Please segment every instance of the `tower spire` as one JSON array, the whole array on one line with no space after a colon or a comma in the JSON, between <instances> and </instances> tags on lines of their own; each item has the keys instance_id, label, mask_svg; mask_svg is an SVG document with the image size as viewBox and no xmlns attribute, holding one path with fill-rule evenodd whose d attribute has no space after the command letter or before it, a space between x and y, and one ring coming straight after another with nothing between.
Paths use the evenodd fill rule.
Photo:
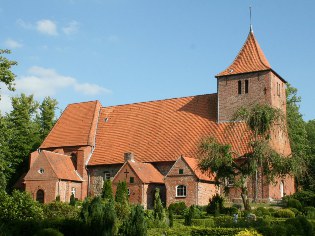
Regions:
<instances>
[{"instance_id":1,"label":"tower spire","mask_svg":"<svg viewBox=\"0 0 315 236\"><path fill-rule=\"evenodd\" d=\"M253 7L249 6L250 16L250 32L253 32L252 21L252 9L251 8Z\"/></svg>"}]
</instances>

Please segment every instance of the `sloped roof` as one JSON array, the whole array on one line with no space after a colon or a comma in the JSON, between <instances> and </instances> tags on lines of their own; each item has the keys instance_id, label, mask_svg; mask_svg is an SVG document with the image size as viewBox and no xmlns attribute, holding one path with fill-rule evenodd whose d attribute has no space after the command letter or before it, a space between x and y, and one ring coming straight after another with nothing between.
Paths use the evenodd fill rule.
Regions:
<instances>
[{"instance_id":1,"label":"sloped roof","mask_svg":"<svg viewBox=\"0 0 315 236\"><path fill-rule=\"evenodd\" d=\"M216 77L232 75L246 73L260 71L269 70L272 68L271 67L256 39L252 30L251 30L243 46L235 59L231 65L223 71L217 75L216 76Z\"/></svg>"},{"instance_id":2,"label":"sloped roof","mask_svg":"<svg viewBox=\"0 0 315 236\"><path fill-rule=\"evenodd\" d=\"M76 171L70 156L53 152L42 150L27 174L24 179L27 180L37 179L35 180L43 179L47 179L55 178L64 180L68 180L81 182L83 181L79 176ZM38 173L38 169L45 166L45 172L42 175ZM46 162L51 169L49 170L46 169L47 167Z\"/></svg>"},{"instance_id":3,"label":"sloped roof","mask_svg":"<svg viewBox=\"0 0 315 236\"><path fill-rule=\"evenodd\" d=\"M198 179L208 181L215 181L215 179L214 175L210 175L210 176L205 173L201 173L203 172L198 168L198 159L194 158L187 157L183 157L183 158L187 164L192 170L194 172Z\"/></svg>"},{"instance_id":4,"label":"sloped roof","mask_svg":"<svg viewBox=\"0 0 315 236\"><path fill-rule=\"evenodd\" d=\"M68 105L57 122L40 147L41 148L58 147L67 146L94 145L94 140L99 111L101 104L97 101L93 101L89 102L85 102L73 104Z\"/></svg>"},{"instance_id":5,"label":"sloped roof","mask_svg":"<svg viewBox=\"0 0 315 236\"><path fill-rule=\"evenodd\" d=\"M74 166L70 156L69 156L62 154L52 152L43 150L41 153L47 158L53 169L58 179L70 180L77 181L81 181L82 183L82 179L79 176L75 170L75 166Z\"/></svg>"},{"instance_id":6,"label":"sloped roof","mask_svg":"<svg viewBox=\"0 0 315 236\"><path fill-rule=\"evenodd\" d=\"M136 161L128 161L128 163L130 166L132 168L139 178L143 183L164 183L164 178L163 176L152 164L148 163L144 163Z\"/></svg>"},{"instance_id":7,"label":"sloped roof","mask_svg":"<svg viewBox=\"0 0 315 236\"><path fill-rule=\"evenodd\" d=\"M202 138L209 136L213 136L217 138L219 142L226 143L231 143L235 151L241 154L246 153L247 149L246 130L245 125L241 123L236 124L232 132L226 133L226 129L227 124L217 124L217 94L202 95L147 102L116 106L106 107L102 108L98 124L96 139L96 147L90 160L88 165L96 165L124 163L124 152L134 152L139 162L150 162L175 161L181 155L192 157L196 157L198 145Z\"/></svg>"}]
</instances>

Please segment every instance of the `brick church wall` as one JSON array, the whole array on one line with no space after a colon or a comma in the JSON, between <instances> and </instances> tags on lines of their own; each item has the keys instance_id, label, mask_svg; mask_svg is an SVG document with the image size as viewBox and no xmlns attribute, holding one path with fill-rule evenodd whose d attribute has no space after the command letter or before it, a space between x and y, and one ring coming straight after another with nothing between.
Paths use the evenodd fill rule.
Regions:
<instances>
[{"instance_id":1,"label":"brick church wall","mask_svg":"<svg viewBox=\"0 0 315 236\"><path fill-rule=\"evenodd\" d=\"M95 196L101 194L103 186L105 173L106 172L110 173L110 178L113 179L113 178L117 173L122 166L124 164L113 164L113 165L93 166L88 166L88 170L90 178L89 182L89 195L91 196Z\"/></svg>"},{"instance_id":2,"label":"brick church wall","mask_svg":"<svg viewBox=\"0 0 315 236\"><path fill-rule=\"evenodd\" d=\"M213 197L212 196L219 192L217 187L213 184L204 182L198 182L197 185L198 192L197 193L197 205L204 206L208 204L209 203L209 199Z\"/></svg>"},{"instance_id":3,"label":"brick church wall","mask_svg":"<svg viewBox=\"0 0 315 236\"><path fill-rule=\"evenodd\" d=\"M55 200L56 196L56 189L57 179L52 179L54 180L41 180L43 181L38 180L26 181L25 185L26 187L25 191L30 193L34 200L36 200L36 194L38 190L43 190L44 192L44 203L48 203Z\"/></svg>"}]
</instances>

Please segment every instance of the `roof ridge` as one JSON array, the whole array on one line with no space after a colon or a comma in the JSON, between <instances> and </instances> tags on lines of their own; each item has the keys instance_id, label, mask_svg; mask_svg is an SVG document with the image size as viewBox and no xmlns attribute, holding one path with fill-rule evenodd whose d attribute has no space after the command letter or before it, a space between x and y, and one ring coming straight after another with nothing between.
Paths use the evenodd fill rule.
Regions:
<instances>
[{"instance_id":1,"label":"roof ridge","mask_svg":"<svg viewBox=\"0 0 315 236\"><path fill-rule=\"evenodd\" d=\"M180 97L171 98L161 99L154 100L148 101L139 102L124 104L115 105L103 107L101 108L109 108L125 106L132 105L148 103L158 102L165 101L180 99L195 97L200 96L213 95L217 95L217 93L212 93L210 94L203 94L195 95Z\"/></svg>"},{"instance_id":2,"label":"roof ridge","mask_svg":"<svg viewBox=\"0 0 315 236\"><path fill-rule=\"evenodd\" d=\"M71 157L72 156L60 153L47 150L43 149L42 152L47 152L60 155L67 157Z\"/></svg>"},{"instance_id":3,"label":"roof ridge","mask_svg":"<svg viewBox=\"0 0 315 236\"><path fill-rule=\"evenodd\" d=\"M263 61L261 57L261 54L258 49L258 46L260 47L258 44L257 46L258 43L255 37L254 36L254 34L251 30L250 34L252 34L254 38L253 39L254 39L254 43L256 51L258 55L258 57L261 63L266 67L271 69L271 66L270 65L266 65ZM265 59L267 60L266 57Z\"/></svg>"},{"instance_id":4,"label":"roof ridge","mask_svg":"<svg viewBox=\"0 0 315 236\"><path fill-rule=\"evenodd\" d=\"M87 139L89 144L90 140L90 138L93 134L92 135L92 130L94 123L94 122L96 115L97 111L96 111L98 106L98 102L99 104L98 100L95 101L94 112L93 117L91 123L89 131L88 139ZM96 142L94 142L92 146L95 146L95 143ZM96 121L97 123L99 119L97 119ZM95 141L95 139L93 140Z\"/></svg>"}]
</instances>

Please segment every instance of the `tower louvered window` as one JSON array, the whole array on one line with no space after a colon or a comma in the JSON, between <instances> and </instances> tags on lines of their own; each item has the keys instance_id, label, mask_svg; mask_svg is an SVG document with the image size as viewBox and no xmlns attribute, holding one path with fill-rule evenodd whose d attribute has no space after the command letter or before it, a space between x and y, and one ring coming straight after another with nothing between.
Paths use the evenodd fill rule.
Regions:
<instances>
[{"instance_id":1,"label":"tower louvered window","mask_svg":"<svg viewBox=\"0 0 315 236\"><path fill-rule=\"evenodd\" d=\"M240 81L238 81L238 94L242 94L242 82Z\"/></svg>"}]
</instances>

